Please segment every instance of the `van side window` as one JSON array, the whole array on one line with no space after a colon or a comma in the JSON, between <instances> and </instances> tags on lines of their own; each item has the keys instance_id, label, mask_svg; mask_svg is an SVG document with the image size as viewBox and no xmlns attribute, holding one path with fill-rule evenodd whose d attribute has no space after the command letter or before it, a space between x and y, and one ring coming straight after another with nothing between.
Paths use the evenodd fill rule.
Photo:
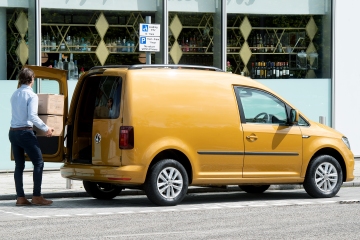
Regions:
<instances>
[{"instance_id":1,"label":"van side window","mask_svg":"<svg viewBox=\"0 0 360 240\"><path fill-rule=\"evenodd\" d=\"M240 98L243 112L247 123L276 124L285 124L287 121L286 107L285 103L280 100L274 96L266 92L259 90L250 88L238 87L234 89L236 89L238 98ZM241 111L241 105L240 108Z\"/></svg>"},{"instance_id":2,"label":"van side window","mask_svg":"<svg viewBox=\"0 0 360 240\"><path fill-rule=\"evenodd\" d=\"M121 95L122 79L118 77L108 76L103 76L99 82L97 91L96 95L94 115L94 119L115 119L119 117L120 113L120 103Z\"/></svg>"}]
</instances>

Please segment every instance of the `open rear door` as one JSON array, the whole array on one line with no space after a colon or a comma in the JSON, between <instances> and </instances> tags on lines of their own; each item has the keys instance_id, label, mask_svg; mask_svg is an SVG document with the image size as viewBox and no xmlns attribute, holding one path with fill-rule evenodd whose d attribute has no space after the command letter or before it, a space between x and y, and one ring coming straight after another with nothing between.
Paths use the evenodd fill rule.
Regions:
<instances>
[{"instance_id":1,"label":"open rear door","mask_svg":"<svg viewBox=\"0 0 360 240\"><path fill-rule=\"evenodd\" d=\"M62 130L60 136L55 136L51 137L41 136L38 133L37 136L43 156L43 160L46 162L62 162L64 159L64 127L67 119L68 111L68 94L67 75L67 71L51 68L46 67L32 66L29 65L25 67L31 68L34 71L36 79L39 79L40 85L40 89L39 93L44 94L58 94L64 96L64 107L62 117Z\"/></svg>"}]
</instances>

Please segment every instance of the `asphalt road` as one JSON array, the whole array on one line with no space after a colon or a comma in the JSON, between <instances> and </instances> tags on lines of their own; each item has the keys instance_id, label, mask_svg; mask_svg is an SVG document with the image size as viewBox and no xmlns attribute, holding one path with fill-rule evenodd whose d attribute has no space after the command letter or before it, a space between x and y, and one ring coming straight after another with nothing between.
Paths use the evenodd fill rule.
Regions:
<instances>
[{"instance_id":1,"label":"asphalt road","mask_svg":"<svg viewBox=\"0 0 360 240\"><path fill-rule=\"evenodd\" d=\"M159 239L163 238L170 239L320 239L359 239L360 231L359 227L360 217L360 188L342 188L336 197L328 199L315 199L308 196L304 190L274 191L268 191L261 195L251 195L243 192L196 194L189 194L180 205L173 207L158 207L149 202L145 196L122 196L110 201L102 201L89 198L71 198L55 199L53 205L48 207L14 207L14 201L0 201L0 239Z\"/></svg>"}]
</instances>

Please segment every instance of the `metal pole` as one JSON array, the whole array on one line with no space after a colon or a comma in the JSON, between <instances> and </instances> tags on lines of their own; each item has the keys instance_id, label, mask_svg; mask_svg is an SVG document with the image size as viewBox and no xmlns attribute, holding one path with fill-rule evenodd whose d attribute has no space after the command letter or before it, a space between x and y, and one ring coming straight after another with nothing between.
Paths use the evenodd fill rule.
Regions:
<instances>
[{"instance_id":1,"label":"metal pole","mask_svg":"<svg viewBox=\"0 0 360 240\"><path fill-rule=\"evenodd\" d=\"M324 116L319 116L319 123L326 125L326 117Z\"/></svg>"},{"instance_id":2,"label":"metal pole","mask_svg":"<svg viewBox=\"0 0 360 240\"><path fill-rule=\"evenodd\" d=\"M152 52L148 51L146 53L146 64L151 64L151 53ZM146 16L146 23L150 24L151 22L151 16Z\"/></svg>"}]
</instances>

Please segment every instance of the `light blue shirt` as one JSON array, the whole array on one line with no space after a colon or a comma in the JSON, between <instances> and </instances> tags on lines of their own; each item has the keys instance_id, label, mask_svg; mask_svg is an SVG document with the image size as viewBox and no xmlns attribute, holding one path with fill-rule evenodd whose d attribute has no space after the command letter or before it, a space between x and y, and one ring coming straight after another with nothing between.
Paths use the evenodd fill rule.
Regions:
<instances>
[{"instance_id":1,"label":"light blue shirt","mask_svg":"<svg viewBox=\"0 0 360 240\"><path fill-rule=\"evenodd\" d=\"M35 126L43 131L47 132L49 128L38 116L38 96L34 93L32 88L29 86L24 84L14 92L10 100L12 113L11 126L12 128L27 127L31 127Z\"/></svg>"}]
</instances>

